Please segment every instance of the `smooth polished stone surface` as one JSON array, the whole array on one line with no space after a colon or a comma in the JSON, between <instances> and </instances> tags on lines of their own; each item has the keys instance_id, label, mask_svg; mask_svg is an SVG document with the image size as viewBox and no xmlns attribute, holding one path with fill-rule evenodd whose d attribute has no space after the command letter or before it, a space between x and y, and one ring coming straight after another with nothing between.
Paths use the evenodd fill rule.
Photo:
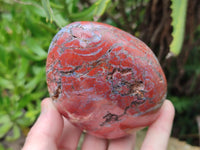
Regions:
<instances>
[{"instance_id":1,"label":"smooth polished stone surface","mask_svg":"<svg viewBox=\"0 0 200 150\"><path fill-rule=\"evenodd\" d=\"M74 22L61 29L54 38L49 48L46 69L48 89L51 97L59 110L70 122L84 131L99 137L111 139L121 137L129 134L133 131L149 125L156 119L159 114L159 110L166 96L167 86L166 79L161 67L157 59L151 50L141 41L135 37L115 27L106 24L94 22L88 22Z\"/></svg>"}]
</instances>

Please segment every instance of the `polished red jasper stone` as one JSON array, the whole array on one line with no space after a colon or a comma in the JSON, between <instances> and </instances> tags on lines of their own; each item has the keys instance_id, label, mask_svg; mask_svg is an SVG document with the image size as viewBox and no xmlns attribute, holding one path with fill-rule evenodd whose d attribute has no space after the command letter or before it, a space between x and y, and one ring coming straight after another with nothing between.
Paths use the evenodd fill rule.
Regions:
<instances>
[{"instance_id":1,"label":"polished red jasper stone","mask_svg":"<svg viewBox=\"0 0 200 150\"><path fill-rule=\"evenodd\" d=\"M95 22L87 22L74 22L61 29L54 38L49 49L46 67L47 81L49 93L60 113L64 115L71 123L90 134L100 137L109 139L118 138L129 134L134 130L150 125L158 117L160 108L166 96L167 86L165 76L157 59L151 50L141 41L135 37L115 27L106 24Z\"/></svg>"}]
</instances>

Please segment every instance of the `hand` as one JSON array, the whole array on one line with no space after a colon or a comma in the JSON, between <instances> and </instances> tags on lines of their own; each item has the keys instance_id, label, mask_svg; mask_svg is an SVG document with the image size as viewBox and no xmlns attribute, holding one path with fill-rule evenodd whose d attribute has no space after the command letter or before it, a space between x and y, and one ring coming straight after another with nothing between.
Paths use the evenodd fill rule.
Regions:
<instances>
[{"instance_id":1,"label":"hand","mask_svg":"<svg viewBox=\"0 0 200 150\"><path fill-rule=\"evenodd\" d=\"M76 150L82 131L73 126L65 119L61 116L53 104L51 98L45 98L42 103L42 110L40 115L38 119L30 131L28 135L24 146L22 150ZM142 145L141 150L164 150L167 148L168 140L170 135L173 122L174 114L174 108L171 102L166 99L161 109L161 113L157 120L148 128L147 134ZM135 145L135 139L136 137L134 132L133 134L127 137L122 138L108 141L108 140L98 138L91 135L86 134L83 142L82 149L83 150L133 150Z\"/></svg>"}]
</instances>

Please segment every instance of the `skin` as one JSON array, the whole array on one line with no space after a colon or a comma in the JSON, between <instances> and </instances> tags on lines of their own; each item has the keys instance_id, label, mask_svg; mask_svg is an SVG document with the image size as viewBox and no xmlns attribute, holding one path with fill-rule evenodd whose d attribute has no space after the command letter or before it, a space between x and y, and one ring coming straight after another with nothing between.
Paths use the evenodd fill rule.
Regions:
<instances>
[{"instance_id":1,"label":"skin","mask_svg":"<svg viewBox=\"0 0 200 150\"><path fill-rule=\"evenodd\" d=\"M42 105L42 110L40 115L38 119L34 125L31 129L27 137L26 141L22 150L65 150L76 150L82 131L77 128L71 125L66 119L61 116L50 98L47 98L42 101L41 107ZM170 135L174 117L175 113L174 108L172 104L169 100L165 100L163 105L160 111L160 115L156 121L151 125L149 127L146 136L142 145L141 150L163 150L167 149L167 146ZM96 150L133 150L135 145L136 133L134 133L131 135L123 138L112 140L107 140L98 138L91 135L86 134L82 146L82 150L94 150L94 146Z\"/></svg>"}]
</instances>

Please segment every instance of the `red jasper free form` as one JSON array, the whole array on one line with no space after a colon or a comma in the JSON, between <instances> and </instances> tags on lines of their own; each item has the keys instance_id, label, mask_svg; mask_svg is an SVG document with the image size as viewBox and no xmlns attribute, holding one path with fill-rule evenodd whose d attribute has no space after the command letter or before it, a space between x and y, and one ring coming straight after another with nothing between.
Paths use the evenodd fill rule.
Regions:
<instances>
[{"instance_id":1,"label":"red jasper free form","mask_svg":"<svg viewBox=\"0 0 200 150\"><path fill-rule=\"evenodd\" d=\"M149 47L140 40L126 32L110 25L96 22L90 22L85 21L81 22L74 22L61 29L54 38L49 48L46 66L46 72L48 88L51 97L55 102L55 104L61 114L69 120L72 124L86 132L93 135L104 138L111 139L122 137L130 134L135 130L148 126L155 121L159 114L159 110L166 96L167 86L166 79L162 69L157 59Z\"/></svg>"}]
</instances>

